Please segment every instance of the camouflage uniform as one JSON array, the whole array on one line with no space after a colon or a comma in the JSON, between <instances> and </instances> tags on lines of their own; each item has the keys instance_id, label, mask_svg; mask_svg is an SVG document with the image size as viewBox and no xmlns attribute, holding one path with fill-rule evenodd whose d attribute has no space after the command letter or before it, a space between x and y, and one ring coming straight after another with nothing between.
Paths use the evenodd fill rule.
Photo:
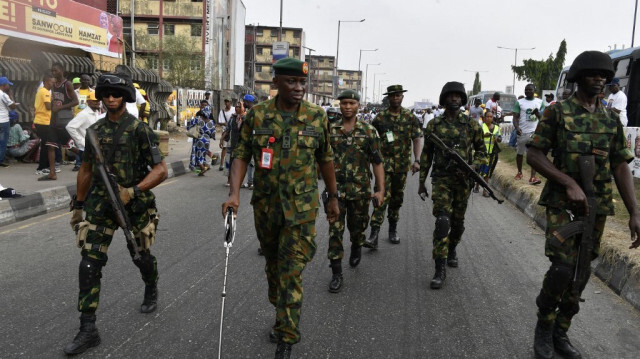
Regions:
<instances>
[{"instance_id":1,"label":"camouflage uniform","mask_svg":"<svg viewBox=\"0 0 640 359\"><path fill-rule=\"evenodd\" d=\"M595 158L596 172L593 183L597 204L597 212L594 233L594 246L591 260L595 259L599 254L600 242L607 216L615 214L612 199L612 170L622 163L629 162L635 157L627 147L622 125L617 114L607 111L596 100L596 109L594 113L590 113L582 106L574 95L568 99L550 106L544 112L529 146L540 149L545 153L552 149L554 166L574 179L577 183L581 183L578 167L578 156L593 154ZM565 187L552 181L547 181L538 204L546 207L546 233L545 254L553 264L545 276L542 289L536 301L539 308L538 319L548 322L555 321L556 325L565 330L569 328L572 317L579 312L579 296L574 299L571 295L571 282L573 270L577 262L579 238L567 238L560 248L551 245L554 230L572 221L567 209L577 214L575 204L567 200ZM552 271L554 267L566 270L568 279L562 283ZM580 284L580 294L585 287L587 282Z\"/></svg>"},{"instance_id":2,"label":"camouflage uniform","mask_svg":"<svg viewBox=\"0 0 640 359\"><path fill-rule=\"evenodd\" d=\"M434 259L442 259L447 258L450 246L454 248L460 242L464 229L464 218L472 183L468 177L462 177L456 163L442 154L432 142L428 141L424 146L421 156L420 183L425 183L430 169L433 163L432 180L432 188L433 214L437 219L441 216L447 216L450 220L450 231L444 234L438 232L438 225L434 231L432 255ZM466 115L460 113L455 121L449 120L444 113L428 123L425 132L425 136L434 133L449 147L458 152L460 156L468 161L473 158L473 165L477 166L488 164L482 130L477 121L469 119Z\"/></svg>"},{"instance_id":3,"label":"camouflage uniform","mask_svg":"<svg viewBox=\"0 0 640 359\"><path fill-rule=\"evenodd\" d=\"M343 251L342 240L345 227L345 215L350 235L351 243L362 247L365 240L365 231L369 222L370 182L371 175L370 168L371 163L379 164L382 160L378 150L379 140L377 133L374 127L360 120L356 120L354 128L348 135L343 132L342 122L331 125L330 132L331 145L334 152L334 161L337 185L341 195L340 202L341 211L339 217L330 227L330 234L328 254L328 259L333 260L343 258Z\"/></svg>"},{"instance_id":4,"label":"camouflage uniform","mask_svg":"<svg viewBox=\"0 0 640 359\"><path fill-rule=\"evenodd\" d=\"M254 189L251 201L253 206L256 232L266 260L265 271L267 275L269 301L276 307L276 325L273 332L285 343L294 344L301 340L298 326L303 296L302 279L301 274L308 262L313 258L316 248L315 238L316 234L315 223L319 205L316 163L332 162L333 156L329 141L328 120L323 109L303 100L297 113L283 113L276 108L277 97L256 105L248 112L241 130L239 142L234 152L234 157L249 162L253 156L256 163ZM273 149L272 169L261 169L261 149ZM274 143L268 144L271 137L275 139Z\"/></svg>"},{"instance_id":5,"label":"camouflage uniform","mask_svg":"<svg viewBox=\"0 0 640 359\"><path fill-rule=\"evenodd\" d=\"M422 136L422 131L417 119L409 110L402 108L400 114L393 114L387 109L379 113L371 123L377 130L380 139L381 153L384 159L385 183L385 195L383 203L374 209L370 224L372 228L380 228L384 220L384 214L388 205L389 209L387 217L391 223L397 223L399 219L399 211L402 206L407 175L412 163L411 158L412 140ZM393 141L389 141L387 133L392 133Z\"/></svg>"},{"instance_id":6,"label":"camouflage uniform","mask_svg":"<svg viewBox=\"0 0 640 359\"><path fill-rule=\"evenodd\" d=\"M106 229L116 230L118 226L106 189L96 166L92 146L87 146L83 155L83 162L89 162L93 167L92 185L85 203L86 221L97 226L96 230L89 230L86 239L86 243L81 252L83 259L81 263L80 286L78 310L84 313L95 312L98 306L100 290L101 267L107 264L107 250L112 240L113 234L104 233ZM153 167L154 163L151 155L149 143L158 144L156 136L148 126L125 111L117 123L102 118L90 127L96 131L105 160L113 141L113 136L120 125L129 118L133 120L122 134L110 162L110 167L120 185L129 188L140 182L148 173L147 166ZM150 221L150 216L155 216L155 195L150 191L144 191L130 201L125 208L132 225L134 234L139 244L139 233ZM141 258L133 263L139 268L145 285L156 284L158 279L157 260L149 251L140 249ZM83 280L83 265L85 261L96 264L98 275L88 276L89 280ZM134 255L133 247L127 244L132 259Z\"/></svg>"}]
</instances>

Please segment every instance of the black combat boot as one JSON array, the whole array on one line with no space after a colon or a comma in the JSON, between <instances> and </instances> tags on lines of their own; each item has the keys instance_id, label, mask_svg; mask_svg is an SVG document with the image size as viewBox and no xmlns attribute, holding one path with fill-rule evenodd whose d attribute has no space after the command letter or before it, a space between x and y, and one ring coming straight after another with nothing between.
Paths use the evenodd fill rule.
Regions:
<instances>
[{"instance_id":1,"label":"black combat boot","mask_svg":"<svg viewBox=\"0 0 640 359\"><path fill-rule=\"evenodd\" d=\"M354 268L358 266L360 262L361 258L361 246L360 246L356 244L352 244L351 247L351 251L349 261L349 265Z\"/></svg>"},{"instance_id":2,"label":"black combat boot","mask_svg":"<svg viewBox=\"0 0 640 359\"><path fill-rule=\"evenodd\" d=\"M534 344L534 351L536 359L550 359L554 358L553 332L554 322L548 322L538 319L537 324L535 329Z\"/></svg>"},{"instance_id":3,"label":"black combat boot","mask_svg":"<svg viewBox=\"0 0 640 359\"><path fill-rule=\"evenodd\" d=\"M276 351L275 355L275 359L290 359L291 355L292 346L291 344L280 341L281 342L278 342Z\"/></svg>"},{"instance_id":4,"label":"black combat boot","mask_svg":"<svg viewBox=\"0 0 640 359\"><path fill-rule=\"evenodd\" d=\"M561 354L564 358L571 359L580 359L582 358L581 354L571 343L567 335L567 332L555 325L553 332L553 344L556 351Z\"/></svg>"},{"instance_id":5,"label":"black combat boot","mask_svg":"<svg viewBox=\"0 0 640 359\"><path fill-rule=\"evenodd\" d=\"M96 317L94 313L89 314L85 313L81 313L80 320L81 324L79 332L74 339L73 342L65 346L63 350L68 355L73 355L82 353L92 347L99 345L101 341L100 338L99 333L95 325Z\"/></svg>"},{"instance_id":6,"label":"black combat boot","mask_svg":"<svg viewBox=\"0 0 640 359\"><path fill-rule=\"evenodd\" d=\"M437 258L435 262L436 271L430 285L431 290L432 289L439 289L442 287L443 283L446 278L446 264L445 266L446 259L442 258Z\"/></svg>"},{"instance_id":7,"label":"black combat boot","mask_svg":"<svg viewBox=\"0 0 640 359\"><path fill-rule=\"evenodd\" d=\"M449 243L448 253L447 264L449 267L456 268L458 267L458 260L456 251L456 247L450 244Z\"/></svg>"},{"instance_id":8,"label":"black combat boot","mask_svg":"<svg viewBox=\"0 0 640 359\"><path fill-rule=\"evenodd\" d=\"M157 299L158 295L157 284L152 284L154 285L149 285L145 286L145 290L144 299L140 309L141 313L150 313L156 310L157 306Z\"/></svg>"},{"instance_id":9,"label":"black combat boot","mask_svg":"<svg viewBox=\"0 0 640 359\"><path fill-rule=\"evenodd\" d=\"M336 293L340 292L342 286L343 280L341 265L341 259L331 260L331 265L333 275L329 285L329 292Z\"/></svg>"},{"instance_id":10,"label":"black combat boot","mask_svg":"<svg viewBox=\"0 0 640 359\"><path fill-rule=\"evenodd\" d=\"M376 249L377 249L378 243L379 228L377 227L371 227L371 232L369 238L366 239L364 244L363 246L367 248Z\"/></svg>"},{"instance_id":11,"label":"black combat boot","mask_svg":"<svg viewBox=\"0 0 640 359\"><path fill-rule=\"evenodd\" d=\"M389 222L389 241L394 244L398 244L400 243L400 239L397 233L397 222Z\"/></svg>"}]
</instances>

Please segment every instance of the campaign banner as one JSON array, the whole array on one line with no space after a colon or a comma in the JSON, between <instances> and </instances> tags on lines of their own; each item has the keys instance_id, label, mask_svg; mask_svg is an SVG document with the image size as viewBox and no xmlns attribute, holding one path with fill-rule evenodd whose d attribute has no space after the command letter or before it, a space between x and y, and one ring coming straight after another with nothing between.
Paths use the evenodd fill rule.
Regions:
<instances>
[{"instance_id":1,"label":"campaign banner","mask_svg":"<svg viewBox=\"0 0 640 359\"><path fill-rule=\"evenodd\" d=\"M122 19L117 16L95 8L69 0L0 0L0 34L59 46L79 48L89 52L115 57L120 57L122 49Z\"/></svg>"}]
</instances>

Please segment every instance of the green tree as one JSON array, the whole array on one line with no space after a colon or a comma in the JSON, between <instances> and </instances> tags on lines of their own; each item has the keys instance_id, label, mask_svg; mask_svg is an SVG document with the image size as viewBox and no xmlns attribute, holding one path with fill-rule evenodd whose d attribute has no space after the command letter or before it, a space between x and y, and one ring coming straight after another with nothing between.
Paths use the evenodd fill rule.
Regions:
<instances>
[{"instance_id":1,"label":"green tree","mask_svg":"<svg viewBox=\"0 0 640 359\"><path fill-rule=\"evenodd\" d=\"M551 53L546 60L540 60L528 59L524 60L522 66L511 66L519 81L520 80L525 80L534 84L537 90L555 89L557 80L561 72L564 65L567 49L566 41L563 39L555 56Z\"/></svg>"},{"instance_id":2,"label":"green tree","mask_svg":"<svg viewBox=\"0 0 640 359\"><path fill-rule=\"evenodd\" d=\"M161 56L161 66L168 64L168 70L163 70L163 78L174 86L181 87L200 88L204 88L205 84L205 76L201 42L189 36L183 35L163 37Z\"/></svg>"},{"instance_id":3,"label":"green tree","mask_svg":"<svg viewBox=\"0 0 640 359\"><path fill-rule=\"evenodd\" d=\"M479 78L479 72L476 72L475 79L473 84L472 95L474 95L480 92L481 90L481 82Z\"/></svg>"}]
</instances>

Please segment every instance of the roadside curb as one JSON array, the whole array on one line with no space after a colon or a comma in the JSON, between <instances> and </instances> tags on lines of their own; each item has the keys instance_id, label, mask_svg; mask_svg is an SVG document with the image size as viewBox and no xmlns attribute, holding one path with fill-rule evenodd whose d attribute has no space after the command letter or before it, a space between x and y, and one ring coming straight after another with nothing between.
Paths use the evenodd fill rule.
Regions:
<instances>
[{"instance_id":1,"label":"roadside curb","mask_svg":"<svg viewBox=\"0 0 640 359\"><path fill-rule=\"evenodd\" d=\"M591 263L592 271L596 276L604 282L617 294L628 302L637 309L640 310L640 278L632 275L631 266L626 257L616 254L610 257L618 258L617 263L610 262L601 256ZM495 173L489 181L492 187L496 189L509 201L534 221L543 231L546 227L545 208L537 204L538 196L524 191L519 191L513 182L513 177Z\"/></svg>"},{"instance_id":2,"label":"roadside curb","mask_svg":"<svg viewBox=\"0 0 640 359\"><path fill-rule=\"evenodd\" d=\"M0 227L54 211L68 207L72 197L76 192L76 184L65 186L59 186L48 189L38 191L19 198L6 199L0 200ZM184 159L167 164L168 170L168 178L179 176L188 173L189 159Z\"/></svg>"}]
</instances>

